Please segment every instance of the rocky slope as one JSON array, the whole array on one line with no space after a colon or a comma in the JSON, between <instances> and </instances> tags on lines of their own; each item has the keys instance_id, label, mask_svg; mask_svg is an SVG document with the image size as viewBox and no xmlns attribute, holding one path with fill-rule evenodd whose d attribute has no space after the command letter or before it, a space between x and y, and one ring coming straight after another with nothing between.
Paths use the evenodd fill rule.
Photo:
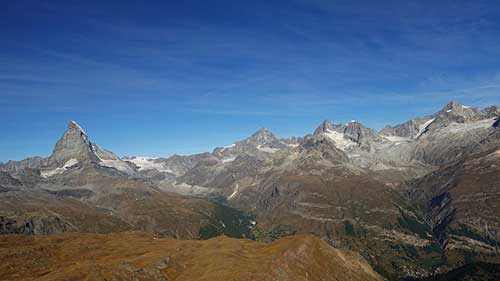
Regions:
<instances>
[{"instance_id":1,"label":"rocky slope","mask_svg":"<svg viewBox=\"0 0 500 281\"><path fill-rule=\"evenodd\" d=\"M187 280L191 281L214 280L295 280L299 281L330 280L374 281L384 279L375 272L371 268L362 257L352 251L334 249L324 242L312 236L297 236L284 238L269 244L220 237L204 241L186 241L159 239L149 233L121 233L108 235L70 234L51 236L28 237L24 236L0 236L0 261L0 276L7 280L167 280Z\"/></svg>"}]
</instances>

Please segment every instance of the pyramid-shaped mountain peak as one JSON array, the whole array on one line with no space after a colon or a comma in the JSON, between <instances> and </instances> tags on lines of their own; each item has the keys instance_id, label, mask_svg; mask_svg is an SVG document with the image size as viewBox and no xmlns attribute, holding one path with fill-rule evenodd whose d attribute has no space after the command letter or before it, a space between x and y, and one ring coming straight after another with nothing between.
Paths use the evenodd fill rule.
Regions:
<instances>
[{"instance_id":1,"label":"pyramid-shaped mountain peak","mask_svg":"<svg viewBox=\"0 0 500 281\"><path fill-rule=\"evenodd\" d=\"M60 166L72 159L79 161L93 160L97 162L97 157L94 152L92 144L89 139L88 136L80 125L74 121L70 121L66 130L63 135L56 144L56 145L50 158L52 165Z\"/></svg>"},{"instance_id":2,"label":"pyramid-shaped mountain peak","mask_svg":"<svg viewBox=\"0 0 500 281\"><path fill-rule=\"evenodd\" d=\"M255 143L262 144L274 142L278 140L274 134L266 128L262 128L256 132L249 137L246 141L251 143Z\"/></svg>"},{"instance_id":3,"label":"pyramid-shaped mountain peak","mask_svg":"<svg viewBox=\"0 0 500 281\"><path fill-rule=\"evenodd\" d=\"M87 135L85 131L83 129L76 121L72 120L68 123L67 130L77 130L86 135Z\"/></svg>"},{"instance_id":4,"label":"pyramid-shaped mountain peak","mask_svg":"<svg viewBox=\"0 0 500 281\"><path fill-rule=\"evenodd\" d=\"M459 112L468 111L473 111L474 109L474 108L470 106L466 106L461 104L457 101L451 101L441 109L438 113L445 113L443 112L449 113L454 111L455 113Z\"/></svg>"}]
</instances>

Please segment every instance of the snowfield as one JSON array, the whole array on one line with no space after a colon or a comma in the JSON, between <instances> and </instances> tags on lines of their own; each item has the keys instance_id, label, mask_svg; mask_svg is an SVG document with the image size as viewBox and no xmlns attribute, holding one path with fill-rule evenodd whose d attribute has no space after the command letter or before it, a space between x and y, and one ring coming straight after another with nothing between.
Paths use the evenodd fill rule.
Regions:
<instances>
[{"instance_id":1,"label":"snowfield","mask_svg":"<svg viewBox=\"0 0 500 281\"><path fill-rule=\"evenodd\" d=\"M262 145L258 145L257 148L258 150L269 153L275 153L281 149L278 148L274 148L262 147Z\"/></svg>"},{"instance_id":2,"label":"snowfield","mask_svg":"<svg viewBox=\"0 0 500 281\"><path fill-rule=\"evenodd\" d=\"M415 139L418 139L426 130L433 121L434 123L435 118L432 118L421 125L419 126L419 130L415 137Z\"/></svg>"},{"instance_id":3,"label":"snowfield","mask_svg":"<svg viewBox=\"0 0 500 281\"><path fill-rule=\"evenodd\" d=\"M355 143L348 139L344 138L344 134L331 130L328 129L324 134L332 140L334 141L336 147L344 151L348 148L354 145L355 145Z\"/></svg>"},{"instance_id":4,"label":"snowfield","mask_svg":"<svg viewBox=\"0 0 500 281\"><path fill-rule=\"evenodd\" d=\"M70 159L65 163L63 167L56 168L51 170L43 171L41 171L41 175L43 178L47 178L57 174L61 174L67 170L71 167L77 164L79 162L75 159Z\"/></svg>"},{"instance_id":5,"label":"snowfield","mask_svg":"<svg viewBox=\"0 0 500 281\"><path fill-rule=\"evenodd\" d=\"M165 167L164 163L159 163L154 161L158 159L157 157L147 157L139 156L141 157L126 158L125 160L133 163L137 166L139 167L139 171L156 170L160 172L168 173L172 173L174 172L166 167Z\"/></svg>"}]
</instances>

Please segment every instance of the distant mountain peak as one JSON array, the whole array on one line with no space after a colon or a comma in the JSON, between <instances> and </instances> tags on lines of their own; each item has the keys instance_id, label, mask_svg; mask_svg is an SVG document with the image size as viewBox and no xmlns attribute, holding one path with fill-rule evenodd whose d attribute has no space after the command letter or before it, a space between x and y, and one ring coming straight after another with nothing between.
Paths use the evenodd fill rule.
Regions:
<instances>
[{"instance_id":1,"label":"distant mountain peak","mask_svg":"<svg viewBox=\"0 0 500 281\"><path fill-rule=\"evenodd\" d=\"M68 130L78 130L84 134L87 135L85 131L83 129L76 121L72 120L71 120L68 125Z\"/></svg>"},{"instance_id":2,"label":"distant mountain peak","mask_svg":"<svg viewBox=\"0 0 500 281\"><path fill-rule=\"evenodd\" d=\"M71 159L76 159L80 161L89 160L93 160L97 161L97 158L94 153L92 144L89 139L83 128L74 121L70 121L66 130L63 135L56 144L56 145L50 158L55 165L59 166L64 163Z\"/></svg>"},{"instance_id":3,"label":"distant mountain peak","mask_svg":"<svg viewBox=\"0 0 500 281\"><path fill-rule=\"evenodd\" d=\"M111 152L102 148L98 145L90 141L88 136L80 125L74 121L70 121L66 130L63 135L56 144L52 154L49 158L48 166L52 168L66 168L72 165L68 164L80 163L84 165L83 163L95 163L101 166L111 167L128 174L133 174L134 170L117 156ZM57 169L52 171L58 172Z\"/></svg>"},{"instance_id":4,"label":"distant mountain peak","mask_svg":"<svg viewBox=\"0 0 500 281\"><path fill-rule=\"evenodd\" d=\"M332 121L327 119L328 120L324 120L320 126L314 131L314 135L316 135L324 133L328 131L330 131L334 130L334 125Z\"/></svg>"},{"instance_id":5,"label":"distant mountain peak","mask_svg":"<svg viewBox=\"0 0 500 281\"><path fill-rule=\"evenodd\" d=\"M273 133L267 129L266 128L262 128L250 136L247 140L253 142L261 143L262 144L276 141L277 139Z\"/></svg>"},{"instance_id":6,"label":"distant mountain peak","mask_svg":"<svg viewBox=\"0 0 500 281\"><path fill-rule=\"evenodd\" d=\"M269 129L268 131L268 129L264 127L260 129L255 133L253 134L266 134L271 133Z\"/></svg>"},{"instance_id":7,"label":"distant mountain peak","mask_svg":"<svg viewBox=\"0 0 500 281\"><path fill-rule=\"evenodd\" d=\"M344 130L344 134L353 141L360 144L364 141L375 140L373 139L378 139L380 138L376 132L366 127L361 123L354 120L350 121L352 122L347 123Z\"/></svg>"},{"instance_id":8,"label":"distant mountain peak","mask_svg":"<svg viewBox=\"0 0 500 281\"><path fill-rule=\"evenodd\" d=\"M464 115L462 114L470 115L471 112L476 110L477 109L470 106L463 105L456 101L451 101L440 110L436 115L451 113L455 114Z\"/></svg>"},{"instance_id":9,"label":"distant mountain peak","mask_svg":"<svg viewBox=\"0 0 500 281\"><path fill-rule=\"evenodd\" d=\"M345 124L334 124L329 120L325 120L314 132L314 136L325 136L334 142L337 147L342 150L349 149L353 149L356 147L361 148L365 150L369 150L369 142L372 140L377 140L381 137L374 131L366 127L362 124L356 120L352 120Z\"/></svg>"}]
</instances>

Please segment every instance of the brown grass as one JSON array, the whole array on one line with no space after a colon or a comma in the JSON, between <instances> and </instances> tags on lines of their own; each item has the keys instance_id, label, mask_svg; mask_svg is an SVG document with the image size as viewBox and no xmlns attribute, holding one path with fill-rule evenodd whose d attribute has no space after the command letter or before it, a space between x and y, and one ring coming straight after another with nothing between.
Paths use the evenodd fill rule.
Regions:
<instances>
[{"instance_id":1,"label":"brown grass","mask_svg":"<svg viewBox=\"0 0 500 281\"><path fill-rule=\"evenodd\" d=\"M40 236L0 236L0 280L164 280L193 281L212 280L216 281L223 280L239 281L256 280L262 281L269 280L382 280L359 255L351 251L334 249L319 239L312 236L303 235L284 238L269 244L247 240L220 237L204 241L198 241L159 239L148 233L136 232L109 234L87 234L69 233L60 235Z\"/></svg>"}]
</instances>

